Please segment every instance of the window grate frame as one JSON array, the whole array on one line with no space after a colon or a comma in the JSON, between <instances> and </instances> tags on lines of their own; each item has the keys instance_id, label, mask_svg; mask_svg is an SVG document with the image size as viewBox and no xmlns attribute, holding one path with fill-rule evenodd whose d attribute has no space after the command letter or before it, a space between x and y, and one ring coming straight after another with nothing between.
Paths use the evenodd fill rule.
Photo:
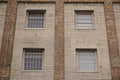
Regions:
<instances>
[{"instance_id":1,"label":"window grate frame","mask_svg":"<svg viewBox=\"0 0 120 80\"><path fill-rule=\"evenodd\" d=\"M27 24L26 29L41 29L45 28L45 20L46 10L28 10L26 11L27 15L26 13L27 16L26 21L26 26ZM32 17L29 17L31 13L36 14L37 13L39 16L37 18L37 15L33 15ZM41 15L38 14L43 14ZM34 16L34 17L33 18L33 16ZM30 25L30 26L29 27L29 25Z\"/></svg>"},{"instance_id":2,"label":"window grate frame","mask_svg":"<svg viewBox=\"0 0 120 80\"><path fill-rule=\"evenodd\" d=\"M43 61L44 61L44 48L23 48L23 66L22 69L23 69L23 71L42 71L43 70ZM31 54L32 56L29 56L28 58L29 58L30 61L30 58L31 58L31 61L29 63L26 64L30 64L31 67L28 66L28 68L25 66L25 58L27 57L25 55L27 54L27 55L30 55ZM31 53L26 53L26 51L33 52L35 51L37 52L37 51L41 53L35 53L35 56L34 53L32 53L32 54ZM39 59L37 62L36 61L32 61L32 59L36 60L36 59ZM35 57L36 54L40 54L39 57L37 56ZM38 61L40 65L41 66L37 67L38 66ZM37 63L36 65L35 63ZM42 60L40 61L40 60ZM32 62L34 62L32 63ZM34 56L33 56L34 55ZM31 63L31 64L30 63ZM33 63L34 63L34 64ZM32 65L32 66L31 65ZM26 69L27 68L27 69Z\"/></svg>"},{"instance_id":3,"label":"window grate frame","mask_svg":"<svg viewBox=\"0 0 120 80\"><path fill-rule=\"evenodd\" d=\"M76 50L77 60L77 72L98 72L98 60L97 53L97 49L81 49L77 48ZM90 59L93 60L95 60L95 63L91 63L85 62L87 63L81 63L84 64L88 64L86 65L90 64L94 64L95 65L95 69L93 70L82 70L78 69L80 68L79 64L80 65L78 58L79 58L78 54L81 54L77 52L79 51L83 51L84 52L84 51L89 52L87 51L93 51L93 54L95 54L95 59ZM86 61L91 60L89 59L87 59ZM87 53L87 55L88 54L90 53ZM82 59L81 58L81 60L82 60ZM84 54L85 54L85 53L84 53Z\"/></svg>"},{"instance_id":4,"label":"window grate frame","mask_svg":"<svg viewBox=\"0 0 120 80\"><path fill-rule=\"evenodd\" d=\"M73 11L75 12L75 23L76 29L94 29L95 28L94 25L94 10L77 10ZM85 13L89 13L89 14L91 17L91 19L87 19L83 17L81 19L77 19L79 18L76 16L81 16L83 15L79 15L77 14L81 14L85 15L83 14L88 15ZM84 21L84 22L80 22L78 23L79 20ZM86 21L90 20L90 22L86 22ZM83 27L83 25L84 25L84 26ZM89 26L86 26L87 25Z\"/></svg>"}]
</instances>

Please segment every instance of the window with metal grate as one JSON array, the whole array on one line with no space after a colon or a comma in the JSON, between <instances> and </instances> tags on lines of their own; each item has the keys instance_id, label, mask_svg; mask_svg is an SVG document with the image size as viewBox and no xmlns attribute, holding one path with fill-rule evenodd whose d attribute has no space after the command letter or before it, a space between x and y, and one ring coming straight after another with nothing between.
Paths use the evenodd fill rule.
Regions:
<instances>
[{"instance_id":1,"label":"window with metal grate","mask_svg":"<svg viewBox=\"0 0 120 80\"><path fill-rule=\"evenodd\" d=\"M93 29L93 11L85 11L77 10L79 11L75 11L76 17L76 28L79 29Z\"/></svg>"},{"instance_id":2,"label":"window with metal grate","mask_svg":"<svg viewBox=\"0 0 120 80\"><path fill-rule=\"evenodd\" d=\"M27 17L28 15L27 20L27 28L43 28L44 26L44 20L45 14L45 10L28 10L27 13Z\"/></svg>"},{"instance_id":3,"label":"window with metal grate","mask_svg":"<svg viewBox=\"0 0 120 80\"><path fill-rule=\"evenodd\" d=\"M77 49L77 66L78 64L77 69L79 72L95 72L97 69L97 62L96 57L97 59L96 54L96 49Z\"/></svg>"},{"instance_id":4,"label":"window with metal grate","mask_svg":"<svg viewBox=\"0 0 120 80\"><path fill-rule=\"evenodd\" d=\"M24 70L42 70L43 60L43 53L44 49L35 49L31 48L33 49L29 48L25 48L24 50L23 48L24 54Z\"/></svg>"}]
</instances>

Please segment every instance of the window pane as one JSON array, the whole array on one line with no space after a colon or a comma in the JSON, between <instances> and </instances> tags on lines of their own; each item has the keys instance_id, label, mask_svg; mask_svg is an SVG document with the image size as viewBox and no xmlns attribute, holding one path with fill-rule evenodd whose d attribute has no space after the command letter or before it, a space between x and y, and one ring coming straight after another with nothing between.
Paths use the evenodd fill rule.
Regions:
<instances>
[{"instance_id":1,"label":"window pane","mask_svg":"<svg viewBox=\"0 0 120 80\"><path fill-rule=\"evenodd\" d=\"M77 13L76 19L79 20L79 19L84 20L82 19L87 20L91 20L92 18L92 16L90 15L86 15L82 14L84 15L78 14Z\"/></svg>"},{"instance_id":2,"label":"window pane","mask_svg":"<svg viewBox=\"0 0 120 80\"><path fill-rule=\"evenodd\" d=\"M92 20L77 20L76 23L79 24L83 24L81 23L86 24L92 24Z\"/></svg>"}]
</instances>

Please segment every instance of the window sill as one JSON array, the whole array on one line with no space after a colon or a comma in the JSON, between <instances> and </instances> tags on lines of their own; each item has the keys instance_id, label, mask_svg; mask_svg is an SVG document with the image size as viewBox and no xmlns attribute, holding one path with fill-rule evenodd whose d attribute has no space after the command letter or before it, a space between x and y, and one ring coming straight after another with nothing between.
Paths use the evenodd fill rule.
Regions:
<instances>
[{"instance_id":1,"label":"window sill","mask_svg":"<svg viewBox=\"0 0 120 80\"><path fill-rule=\"evenodd\" d=\"M77 71L77 73L99 73L99 71L97 70L95 71Z\"/></svg>"},{"instance_id":2,"label":"window sill","mask_svg":"<svg viewBox=\"0 0 120 80\"><path fill-rule=\"evenodd\" d=\"M33 72L34 73L45 72L42 70L22 70L21 72L27 73L31 72L32 73Z\"/></svg>"},{"instance_id":3,"label":"window sill","mask_svg":"<svg viewBox=\"0 0 120 80\"><path fill-rule=\"evenodd\" d=\"M95 28L76 28L76 30L95 30Z\"/></svg>"},{"instance_id":4,"label":"window sill","mask_svg":"<svg viewBox=\"0 0 120 80\"><path fill-rule=\"evenodd\" d=\"M26 30L45 30L45 28L26 28Z\"/></svg>"}]
</instances>

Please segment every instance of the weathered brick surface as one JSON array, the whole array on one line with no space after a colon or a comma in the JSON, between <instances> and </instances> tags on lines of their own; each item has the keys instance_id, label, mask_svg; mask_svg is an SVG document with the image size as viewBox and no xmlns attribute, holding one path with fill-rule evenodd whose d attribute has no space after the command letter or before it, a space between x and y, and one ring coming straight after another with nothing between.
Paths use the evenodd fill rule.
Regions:
<instances>
[{"instance_id":1,"label":"weathered brick surface","mask_svg":"<svg viewBox=\"0 0 120 80\"><path fill-rule=\"evenodd\" d=\"M104 0L63 0L66 2L104 2Z\"/></svg>"},{"instance_id":2,"label":"weathered brick surface","mask_svg":"<svg viewBox=\"0 0 120 80\"><path fill-rule=\"evenodd\" d=\"M4 30L2 40L1 46L0 59L0 71L1 75L0 76L2 78L6 78L3 80L9 80L10 75L11 61L12 57L12 53L14 38L14 33L15 29L16 17L17 4L17 0L9 0L7 6L5 19Z\"/></svg>"},{"instance_id":3,"label":"weathered brick surface","mask_svg":"<svg viewBox=\"0 0 120 80\"><path fill-rule=\"evenodd\" d=\"M116 26L115 19L113 5L111 0L106 0L104 4L105 15L106 19L106 26L108 41L109 50L110 58L111 68L112 76L112 80L120 80L120 75L118 71L119 71L119 65L118 67L119 63L119 58L120 60L119 55L118 40L117 39L118 35L117 37Z\"/></svg>"},{"instance_id":4,"label":"weathered brick surface","mask_svg":"<svg viewBox=\"0 0 120 80\"><path fill-rule=\"evenodd\" d=\"M120 51L120 3L114 3L114 11L116 24L117 34L118 38L119 50ZM118 70L117 70L119 73L119 77L120 75L120 52L119 54L119 65L117 61L118 66Z\"/></svg>"},{"instance_id":5,"label":"weathered brick surface","mask_svg":"<svg viewBox=\"0 0 120 80\"><path fill-rule=\"evenodd\" d=\"M55 0L18 0L18 2L55 2Z\"/></svg>"},{"instance_id":6,"label":"weathered brick surface","mask_svg":"<svg viewBox=\"0 0 120 80\"><path fill-rule=\"evenodd\" d=\"M108 0L63 0L66 2L103 2ZM120 0L111 0L114 2L120 2Z\"/></svg>"},{"instance_id":7,"label":"weathered brick surface","mask_svg":"<svg viewBox=\"0 0 120 80\"><path fill-rule=\"evenodd\" d=\"M38 1L42 2L51 1L56 1L54 0L17 0L20 1Z\"/></svg>"},{"instance_id":8,"label":"weathered brick surface","mask_svg":"<svg viewBox=\"0 0 120 80\"><path fill-rule=\"evenodd\" d=\"M5 19L6 9L6 5L7 7L6 3L0 3L0 49L1 47L2 37L4 26Z\"/></svg>"},{"instance_id":9,"label":"weathered brick surface","mask_svg":"<svg viewBox=\"0 0 120 80\"><path fill-rule=\"evenodd\" d=\"M7 2L7 0L0 0L0 2Z\"/></svg>"},{"instance_id":10,"label":"weathered brick surface","mask_svg":"<svg viewBox=\"0 0 120 80\"><path fill-rule=\"evenodd\" d=\"M64 2L104 2L106 0L64 0ZM18 2L55 2L57 0L18 0ZM7 2L9 0L0 0L0 2ZM114 2L120 2L120 0L111 0Z\"/></svg>"},{"instance_id":11,"label":"weathered brick surface","mask_svg":"<svg viewBox=\"0 0 120 80\"><path fill-rule=\"evenodd\" d=\"M55 65L54 69L55 67L54 72L54 80L64 80L64 74L65 76L64 71L64 5L63 0L56 0L55 13L55 57L54 64L55 62L54 67Z\"/></svg>"}]
</instances>

